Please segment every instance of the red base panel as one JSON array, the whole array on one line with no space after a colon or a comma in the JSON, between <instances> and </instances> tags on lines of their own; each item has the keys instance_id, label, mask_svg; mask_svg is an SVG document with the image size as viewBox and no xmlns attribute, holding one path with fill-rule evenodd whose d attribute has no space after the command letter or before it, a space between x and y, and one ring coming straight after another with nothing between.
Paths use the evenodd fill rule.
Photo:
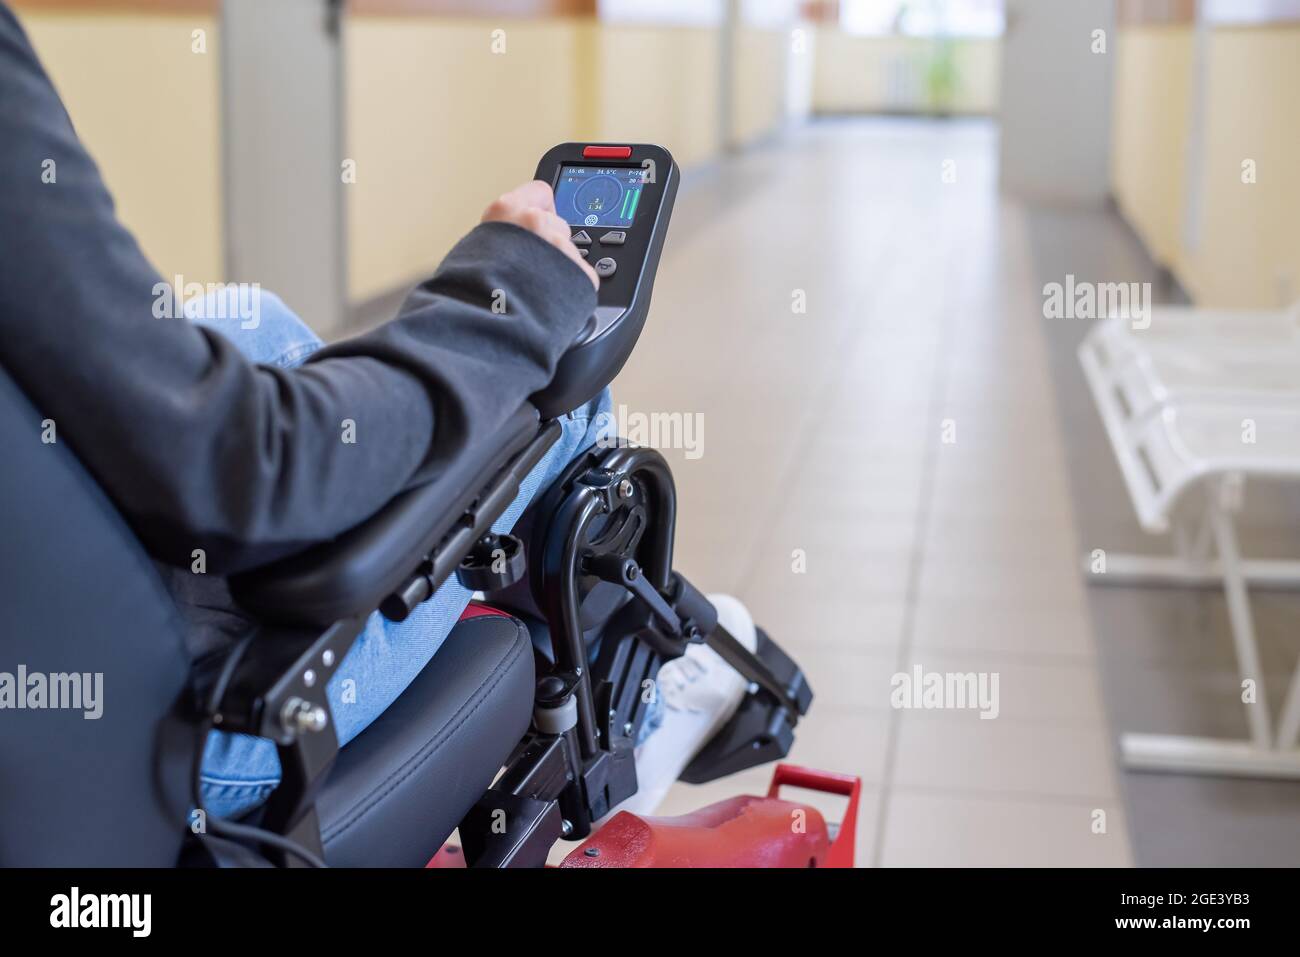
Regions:
<instances>
[{"instance_id":1,"label":"red base panel","mask_svg":"<svg viewBox=\"0 0 1300 957\"><path fill-rule=\"evenodd\" d=\"M671 818L641 817L622 811L566 857L560 867L706 867L710 868L853 867L856 819L861 787L859 778L778 764L766 798L743 796L721 801L693 813ZM850 802L832 840L821 813L811 806L782 800L777 796L782 784L847 796Z\"/></svg>"}]
</instances>

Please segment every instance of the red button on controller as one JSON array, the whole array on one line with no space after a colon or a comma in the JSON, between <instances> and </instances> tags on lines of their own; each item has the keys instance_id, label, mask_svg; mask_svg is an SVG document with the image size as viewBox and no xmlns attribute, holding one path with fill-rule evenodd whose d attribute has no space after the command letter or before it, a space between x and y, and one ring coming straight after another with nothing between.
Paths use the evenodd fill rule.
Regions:
<instances>
[{"instance_id":1,"label":"red button on controller","mask_svg":"<svg viewBox=\"0 0 1300 957\"><path fill-rule=\"evenodd\" d=\"M631 156L632 148L628 146L594 146L590 145L583 148L583 158L627 159Z\"/></svg>"}]
</instances>

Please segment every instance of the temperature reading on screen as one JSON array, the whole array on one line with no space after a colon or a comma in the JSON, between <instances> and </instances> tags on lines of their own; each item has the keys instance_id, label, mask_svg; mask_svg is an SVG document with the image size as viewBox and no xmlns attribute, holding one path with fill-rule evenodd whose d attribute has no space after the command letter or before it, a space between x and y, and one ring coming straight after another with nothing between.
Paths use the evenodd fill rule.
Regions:
<instances>
[{"instance_id":1,"label":"temperature reading on screen","mask_svg":"<svg viewBox=\"0 0 1300 957\"><path fill-rule=\"evenodd\" d=\"M555 190L556 207L559 215L571 225L588 226L628 227L633 223L645 183L645 171L638 167L622 167L608 168L577 166L563 166Z\"/></svg>"}]
</instances>

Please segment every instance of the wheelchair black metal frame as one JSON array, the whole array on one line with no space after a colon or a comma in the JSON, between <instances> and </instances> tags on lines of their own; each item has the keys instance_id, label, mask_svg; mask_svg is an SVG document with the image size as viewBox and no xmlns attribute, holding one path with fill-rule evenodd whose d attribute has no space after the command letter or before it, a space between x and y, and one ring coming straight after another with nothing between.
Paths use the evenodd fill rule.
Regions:
<instances>
[{"instance_id":1,"label":"wheelchair black metal frame","mask_svg":"<svg viewBox=\"0 0 1300 957\"><path fill-rule=\"evenodd\" d=\"M589 450L533 506L538 517L528 548L531 592L549 627L552 663L539 670L533 726L508 759L503 773L463 819L459 831L468 866L541 866L556 840L585 838L597 821L638 790L633 750L661 664L683 654L690 643L706 642L750 682L750 691L739 713L690 769L693 780L707 780L786 755L794 727L812 699L800 669L762 634L758 654L750 652L719 626L713 604L671 568L677 497L670 469L661 454L651 449L620 445ZM276 626L272 641L257 641L258 653L241 662L211 719L213 726L275 740L283 776L263 813L262 826L318 858L325 857L314 799L339 751L325 688L329 677L363 628L368 611L320 629ZM389 619L402 620L464 562L476 547L492 541L491 527L518 494L521 480L557 441L561 427L551 420L489 481L448 533L380 607ZM584 602L602 584L625 592L605 621L584 623ZM278 864L296 867L306 859L267 842L260 850ZM594 630L603 634L596 662L588 662L587 637ZM510 610L509 592L502 592L501 606Z\"/></svg>"},{"instance_id":2,"label":"wheelchair black metal frame","mask_svg":"<svg viewBox=\"0 0 1300 957\"><path fill-rule=\"evenodd\" d=\"M720 625L712 603L671 567L677 496L670 469L658 451L625 445L592 451L575 462L537 507L545 522L533 526L531 596L547 618L553 664L539 676L534 728L507 762L506 771L463 820L459 829L467 864L480 867L541 866L557 839L583 839L600 819L637 791L634 744L647 716L660 665L684 654L689 643L707 642L751 682L751 693L738 716L755 707L769 717L759 738L743 741L739 763L734 748L723 747L713 767L696 769L705 780L784 756L793 738L778 741L767 736L768 724L791 728L810 705L811 693L799 670L782 654L777 661L752 654ZM584 601L601 583L621 589L630 599L600 621L584 624ZM574 704L570 725L561 729L542 716L562 714L569 701ZM600 651L594 664L588 661L588 635L600 631ZM496 604L509 609L509 594Z\"/></svg>"}]
</instances>

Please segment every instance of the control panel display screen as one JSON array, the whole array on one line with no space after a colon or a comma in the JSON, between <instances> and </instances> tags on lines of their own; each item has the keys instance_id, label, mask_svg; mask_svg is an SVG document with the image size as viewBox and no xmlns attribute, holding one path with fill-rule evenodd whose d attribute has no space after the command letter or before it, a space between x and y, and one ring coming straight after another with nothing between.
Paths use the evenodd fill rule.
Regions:
<instances>
[{"instance_id":1,"label":"control panel display screen","mask_svg":"<svg viewBox=\"0 0 1300 957\"><path fill-rule=\"evenodd\" d=\"M644 170L640 167L605 168L592 166L575 166L567 165L562 167L555 188L555 201L558 215L572 226L624 228L631 225L642 197Z\"/></svg>"}]
</instances>

